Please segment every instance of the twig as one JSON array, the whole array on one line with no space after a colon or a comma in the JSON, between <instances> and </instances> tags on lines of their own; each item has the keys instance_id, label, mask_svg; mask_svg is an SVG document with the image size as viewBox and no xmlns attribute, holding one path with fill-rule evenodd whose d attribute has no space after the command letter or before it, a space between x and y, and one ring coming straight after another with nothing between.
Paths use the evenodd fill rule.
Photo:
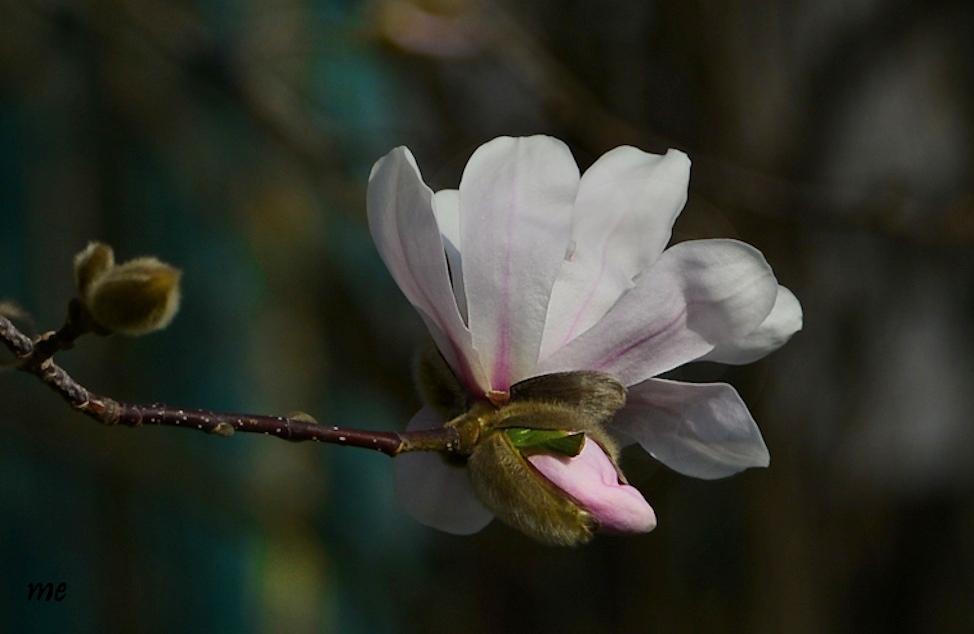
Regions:
<instances>
[{"instance_id":1,"label":"twig","mask_svg":"<svg viewBox=\"0 0 974 634\"><path fill-rule=\"evenodd\" d=\"M161 404L139 405L128 404L88 391L53 361L52 354L64 345L70 345L77 336L68 327L41 336L36 342L25 335L6 317L0 316L0 340L20 361L18 369L34 375L63 398L74 409L104 424L137 427L144 425L162 425L196 430L227 437L236 432L259 433L293 441L311 441L374 449L391 456L410 451L433 451L460 453L462 449L458 430L454 427L408 432L383 432L322 425L304 418L227 413L190 409L178 409Z\"/></svg>"}]
</instances>

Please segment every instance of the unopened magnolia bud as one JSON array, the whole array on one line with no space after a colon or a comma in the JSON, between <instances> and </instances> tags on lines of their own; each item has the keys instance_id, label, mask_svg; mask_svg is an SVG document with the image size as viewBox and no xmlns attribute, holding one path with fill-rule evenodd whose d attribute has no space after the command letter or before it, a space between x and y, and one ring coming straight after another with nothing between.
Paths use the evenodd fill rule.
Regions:
<instances>
[{"instance_id":1,"label":"unopened magnolia bud","mask_svg":"<svg viewBox=\"0 0 974 634\"><path fill-rule=\"evenodd\" d=\"M555 402L516 401L477 418L483 431L468 461L469 475L475 491L482 501L502 520L537 540L550 545L576 546L588 542L600 525L599 519L577 500L553 483L529 461L538 454L558 455L567 459L577 456L586 442L597 442L613 469L617 463L618 449L600 425L584 408ZM624 481L619 472L613 480Z\"/></svg>"},{"instance_id":2,"label":"unopened magnolia bud","mask_svg":"<svg viewBox=\"0 0 974 634\"><path fill-rule=\"evenodd\" d=\"M85 249L77 254L74 259L74 267L76 283L80 294L84 296L94 281L103 274L114 267L114 255L111 247L99 242L91 241Z\"/></svg>"},{"instance_id":3,"label":"unopened magnolia bud","mask_svg":"<svg viewBox=\"0 0 974 634\"><path fill-rule=\"evenodd\" d=\"M591 541L598 524L594 517L556 487L529 464L504 431L497 430L491 433L478 444L468 462L470 479L475 491L482 501L502 520L540 542L552 545L575 546Z\"/></svg>"},{"instance_id":4,"label":"unopened magnolia bud","mask_svg":"<svg viewBox=\"0 0 974 634\"><path fill-rule=\"evenodd\" d=\"M172 320L178 310L180 299L180 271L152 257L135 259L112 267L98 275L89 284L82 297L87 312L95 323L104 330L132 335L139 335L166 327Z\"/></svg>"},{"instance_id":5,"label":"unopened magnolia bud","mask_svg":"<svg viewBox=\"0 0 974 634\"><path fill-rule=\"evenodd\" d=\"M599 443L589 441L583 443L577 455L572 456L551 452L536 453L527 457L528 462L547 480L597 519L600 532L616 534L644 533L653 530L657 523L655 512L638 490L627 484L621 475L617 463Z\"/></svg>"},{"instance_id":6,"label":"unopened magnolia bud","mask_svg":"<svg viewBox=\"0 0 974 634\"><path fill-rule=\"evenodd\" d=\"M470 481L479 499L500 519L542 543L575 547L590 541L598 529L620 532L649 530L652 510L637 491L628 486L618 464L618 448L603 427L625 403L626 389L616 378L593 371L564 372L533 377L514 384L497 402L487 394L470 404L470 398L440 354L432 346L420 356L415 373L424 402L440 411L459 432L461 453L466 455ZM604 493L611 499L608 507L599 500ZM613 508L617 501L623 502L619 509Z\"/></svg>"}]
</instances>

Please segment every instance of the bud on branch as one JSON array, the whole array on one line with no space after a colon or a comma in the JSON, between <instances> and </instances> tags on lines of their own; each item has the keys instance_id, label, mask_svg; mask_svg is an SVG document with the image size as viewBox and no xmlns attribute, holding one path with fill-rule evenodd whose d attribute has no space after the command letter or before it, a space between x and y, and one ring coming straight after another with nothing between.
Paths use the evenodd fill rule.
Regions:
<instances>
[{"instance_id":1,"label":"bud on branch","mask_svg":"<svg viewBox=\"0 0 974 634\"><path fill-rule=\"evenodd\" d=\"M82 322L90 321L89 328L101 334L116 332L131 335L140 335L165 328L171 322L179 308L181 271L152 257L137 258L116 266L112 247L92 241L75 259L75 274L82 312L78 319Z\"/></svg>"},{"instance_id":2,"label":"bud on branch","mask_svg":"<svg viewBox=\"0 0 974 634\"><path fill-rule=\"evenodd\" d=\"M409 451L455 451L461 446L456 428L401 433L364 430L322 425L306 414L299 413L288 416L268 416L176 408L160 404L141 405L129 404L88 391L53 360L57 352L72 348L79 337L89 333L107 335L115 332L138 335L165 328L178 311L180 271L152 257L137 258L117 265L111 247L94 241L74 259L75 275L79 295L70 302L66 322L60 329L32 338L23 333L9 317L23 319L23 313L7 302L0 304L0 340L13 356L12 367L37 377L78 411L104 424L137 427L144 425L163 425L197 430L227 437L236 432L259 433L288 440L321 442L373 449L392 456Z\"/></svg>"}]
</instances>

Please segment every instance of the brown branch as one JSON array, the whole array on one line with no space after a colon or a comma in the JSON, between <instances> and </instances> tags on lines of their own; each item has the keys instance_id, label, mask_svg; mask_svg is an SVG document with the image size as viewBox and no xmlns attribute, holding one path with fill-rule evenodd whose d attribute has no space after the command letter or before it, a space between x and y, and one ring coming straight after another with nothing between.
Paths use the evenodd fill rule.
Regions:
<instances>
[{"instance_id":1,"label":"brown branch","mask_svg":"<svg viewBox=\"0 0 974 634\"><path fill-rule=\"evenodd\" d=\"M454 426L425 431L397 432L374 431L322 425L306 418L227 413L190 409L179 409L160 404L142 405L127 404L89 391L72 378L66 371L54 362L52 355L64 345L72 344L77 334L68 327L40 336L36 342L25 335L6 317L0 316L0 340L19 360L18 369L35 376L57 393L74 409L104 424L137 427L144 425L163 425L196 430L227 437L236 432L259 433L292 441L310 441L373 449L391 456L410 451L433 451L461 453L459 433Z\"/></svg>"}]
</instances>

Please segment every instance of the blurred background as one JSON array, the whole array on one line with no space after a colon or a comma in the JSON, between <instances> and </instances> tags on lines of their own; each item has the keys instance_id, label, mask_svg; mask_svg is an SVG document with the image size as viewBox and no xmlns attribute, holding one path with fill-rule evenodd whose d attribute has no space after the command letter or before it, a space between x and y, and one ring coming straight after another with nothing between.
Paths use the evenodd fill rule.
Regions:
<instances>
[{"instance_id":1,"label":"blurred background","mask_svg":"<svg viewBox=\"0 0 974 634\"><path fill-rule=\"evenodd\" d=\"M425 332L374 252L365 221L365 188L371 164L395 145L409 145L433 189L455 187L471 151L495 135L551 134L568 141L582 168L616 145L683 149L694 160L688 205L675 230L676 239L733 236L758 246L805 307L805 329L778 353L749 367L690 367L683 378L731 381L749 404L772 452L772 466L719 482L693 481L632 455L627 467L661 518L655 533L568 550L541 547L497 522L475 537L455 537L424 528L396 507L388 457L363 451L237 436L229 440L167 429L103 428L74 413L34 378L0 372L0 627L10 632L620 632L968 632L974 620L974 33L974 6L965 1L799 0L793 2L584 0L0 0L0 297L20 303L40 331L58 327L73 289L71 258L93 238L111 243L121 260L151 253L185 270L183 310L169 330L144 338L89 338L57 359L85 386L123 401L270 414L306 410L325 424L400 429L419 406L410 381L411 355ZM24 589L29 581L67 583L64 602L27 602Z\"/></svg>"}]
</instances>

